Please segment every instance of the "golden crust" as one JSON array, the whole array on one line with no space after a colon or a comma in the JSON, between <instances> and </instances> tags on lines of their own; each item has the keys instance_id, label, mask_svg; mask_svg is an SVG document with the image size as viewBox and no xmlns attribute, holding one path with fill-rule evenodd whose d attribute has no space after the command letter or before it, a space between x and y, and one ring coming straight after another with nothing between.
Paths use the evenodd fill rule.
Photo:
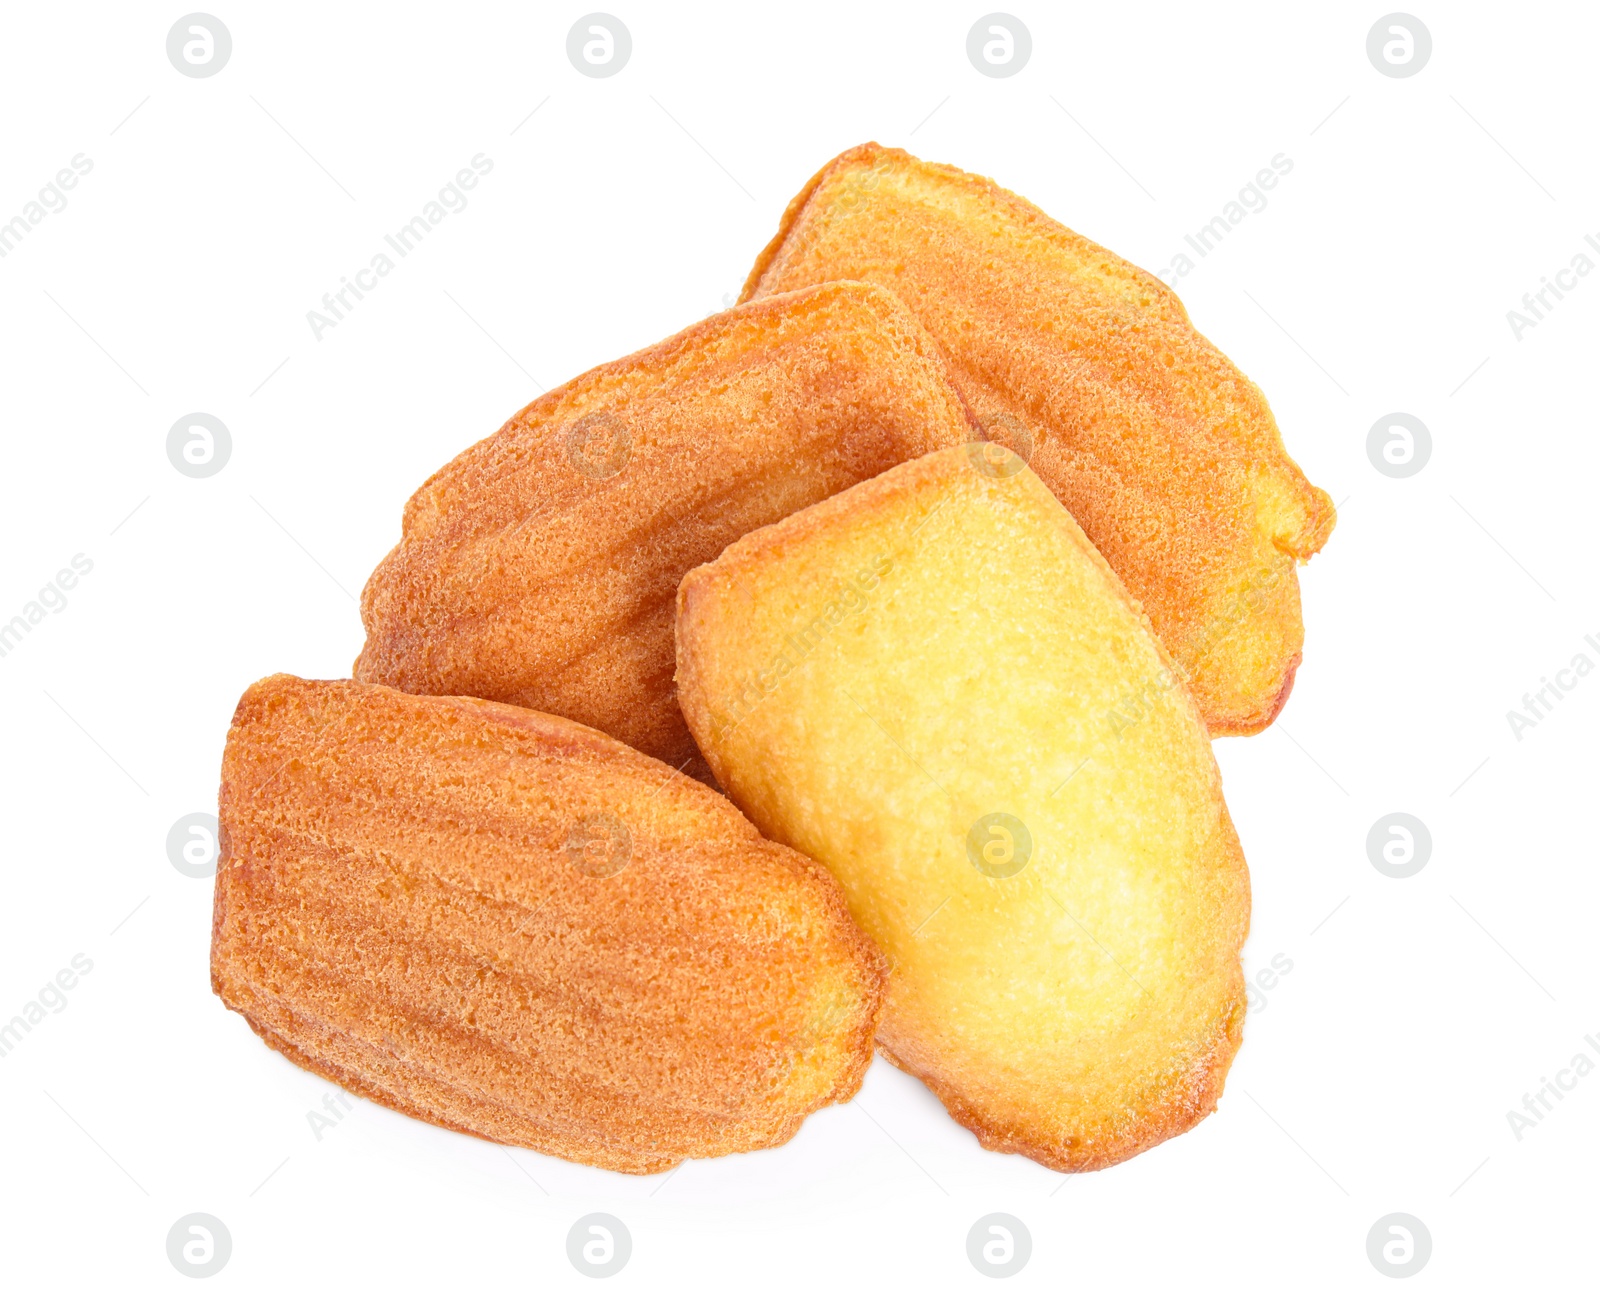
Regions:
<instances>
[{"instance_id":1,"label":"golden crust","mask_svg":"<svg viewBox=\"0 0 1600 1293\"><path fill-rule=\"evenodd\" d=\"M868 1064L885 972L881 957L851 921L836 882L812 860L762 838L725 798L602 734L566 720L481 700L413 696L384 687L272 676L252 686L239 702L224 754L211 962L213 990L266 1041L299 1065L398 1111L458 1131L621 1172L660 1172L683 1160L771 1147L790 1139L808 1113L856 1093Z\"/></svg>"},{"instance_id":2,"label":"golden crust","mask_svg":"<svg viewBox=\"0 0 1600 1293\"><path fill-rule=\"evenodd\" d=\"M976 436L976 425L945 373L944 361L920 324L890 294L870 285L837 283L779 296L714 316L647 350L592 370L542 397L430 478L406 505L402 540L371 575L361 600L367 642L354 668L356 678L420 693L474 695L558 714L597 728L676 766L697 756L672 693L672 602L680 577L741 535L908 459Z\"/></svg>"},{"instance_id":3,"label":"golden crust","mask_svg":"<svg viewBox=\"0 0 1600 1293\"><path fill-rule=\"evenodd\" d=\"M677 607L678 686L689 725L723 787L765 834L819 859L840 880L856 920L888 956L892 973L878 1040L897 1065L918 1076L985 1145L1071 1172L1112 1165L1190 1127L1214 1109L1242 1034L1245 1000L1239 955L1249 924L1248 876L1198 709L1148 622L1086 536L1033 473L997 445L934 452L745 537L682 581Z\"/></svg>"},{"instance_id":4,"label":"golden crust","mask_svg":"<svg viewBox=\"0 0 1600 1293\"><path fill-rule=\"evenodd\" d=\"M1319 551L1335 523L1333 504L1287 456L1273 416L1260 390L1192 326L1178 298L1159 280L1066 228L1023 199L986 179L870 143L847 151L823 168L788 206L776 236L757 260L740 299L749 300L831 279L871 280L893 290L929 329L950 361L952 375L990 437L1016 448L1065 505L1141 604L1188 678L1212 735L1247 734L1265 728L1285 700L1304 638L1295 565Z\"/></svg>"}]
</instances>

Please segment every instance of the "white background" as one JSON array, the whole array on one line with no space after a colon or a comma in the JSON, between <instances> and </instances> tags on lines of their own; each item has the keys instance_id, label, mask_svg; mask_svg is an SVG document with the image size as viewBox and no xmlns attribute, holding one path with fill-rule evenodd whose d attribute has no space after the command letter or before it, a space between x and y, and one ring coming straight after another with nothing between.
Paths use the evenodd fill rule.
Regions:
<instances>
[{"instance_id":1,"label":"white background","mask_svg":"<svg viewBox=\"0 0 1600 1293\"><path fill-rule=\"evenodd\" d=\"M1592 1282L1597 1073L1517 1141L1505 1115L1600 1032L1596 974L1595 675L1519 743L1504 716L1600 632L1594 549L1596 275L1518 342L1504 315L1600 233L1595 157L1600 16L1591 4L1431 5L1432 62L1409 80L1380 77L1364 51L1382 4L1020 5L1034 55L1013 79L978 76L964 50L979 4L621 5L633 59L614 79L580 77L564 52L579 7L224 5L232 61L210 80L180 77L164 53L177 5L7 6L0 49L0 221L12 217L78 152L94 170L0 265L0 420L5 432L0 619L9 619L80 551L94 569L0 665L6 827L0 1019L19 1009L78 952L95 967L0 1065L5 1118L0 1265L7 1288L188 1288L164 1255L168 1227L194 1210L223 1218L235 1250L212 1287L589 1287L564 1254L568 1227L592 1210L621 1217L635 1246L615 1288L989 1287L965 1257L966 1231L983 1213L1014 1213L1032 1230L1034 1255L1013 1288L1388 1288L1364 1251L1372 1222L1397 1210L1423 1219L1435 1249L1415 1288L1531 1288ZM429 1128L364 1102L318 1142L305 1117L332 1088L269 1051L208 990L211 882L180 876L164 852L172 822L213 807L220 750L236 696L259 675L345 676L362 640L354 594L398 534L402 503L429 473L541 391L729 304L791 195L830 156L870 138L991 176L1132 261L1157 270L1276 153L1295 164L1269 201L1179 285L1195 323L1267 391L1292 454L1341 506L1330 545L1303 573L1308 647L1291 703L1272 731L1215 747L1255 883L1249 971L1283 953L1294 966L1254 1011L1218 1113L1192 1132L1114 1170L1072 1178L980 1149L916 1082L877 1061L857 1102L817 1114L785 1149L686 1166L668 1179L615 1176ZM479 152L495 166L458 212L321 341L305 316ZM168 427L198 409L232 430L232 460L210 480L185 479L165 458ZM1428 424L1435 450L1418 476L1388 480L1366 458L1367 429L1397 409ZM1365 854L1368 827L1392 810L1427 822L1434 855L1413 879L1381 876Z\"/></svg>"}]
</instances>

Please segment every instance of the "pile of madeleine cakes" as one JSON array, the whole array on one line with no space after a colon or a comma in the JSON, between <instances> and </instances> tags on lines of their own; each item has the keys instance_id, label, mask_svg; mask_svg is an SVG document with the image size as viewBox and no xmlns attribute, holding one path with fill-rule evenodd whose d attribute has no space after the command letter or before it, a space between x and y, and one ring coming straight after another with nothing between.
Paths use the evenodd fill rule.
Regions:
<instances>
[{"instance_id":1,"label":"pile of madeleine cakes","mask_svg":"<svg viewBox=\"0 0 1600 1293\"><path fill-rule=\"evenodd\" d=\"M430 477L406 504L400 541L369 578L360 605L367 638L349 681L263 678L239 700L223 756L211 968L214 991L275 1050L350 1091L437 1126L632 1174L784 1143L812 1111L856 1094L876 1043L987 1146L1069 1172L1111 1166L1191 1127L1215 1108L1242 1035L1250 883L1208 739L1261 731L1286 703L1303 645L1296 566L1319 550L1335 523L1330 499L1289 460L1263 394L1198 332L1166 286L987 180L869 143L832 160L791 202L734 308L547 393Z\"/></svg>"}]
</instances>

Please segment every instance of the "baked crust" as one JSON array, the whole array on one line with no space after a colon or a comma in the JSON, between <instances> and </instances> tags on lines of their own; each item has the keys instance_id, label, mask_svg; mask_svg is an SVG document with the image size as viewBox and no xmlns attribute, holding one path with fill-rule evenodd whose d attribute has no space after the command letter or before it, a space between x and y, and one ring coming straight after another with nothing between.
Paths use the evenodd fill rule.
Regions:
<instances>
[{"instance_id":1,"label":"baked crust","mask_svg":"<svg viewBox=\"0 0 1600 1293\"><path fill-rule=\"evenodd\" d=\"M887 955L892 972L878 1041L896 1064L919 1077L988 1148L1023 1154L1060 1171L1092 1170L1122 1161L1192 1126L1214 1109L1242 1035L1246 991L1238 958L1250 920L1248 875L1202 719L1165 649L1101 555L1037 477L998 445L935 452L747 536L683 580L677 606L678 687L689 725L723 787L765 834L822 861L841 882L856 920ZM1022 869L989 871L987 845L1010 840Z\"/></svg>"},{"instance_id":2,"label":"baked crust","mask_svg":"<svg viewBox=\"0 0 1600 1293\"><path fill-rule=\"evenodd\" d=\"M253 685L240 700L224 752L211 962L213 990L265 1040L296 1063L388 1107L444 1127L621 1172L657 1172L683 1161L783 1144L813 1110L854 1095L868 1065L885 972L881 957L851 921L836 882L811 859L763 839L724 797L600 733L563 719L469 698L420 697L354 682L313 682L278 674Z\"/></svg>"},{"instance_id":3,"label":"baked crust","mask_svg":"<svg viewBox=\"0 0 1600 1293\"><path fill-rule=\"evenodd\" d=\"M598 367L534 401L494 435L464 452L425 483L405 507L402 540L371 575L361 599L367 641L353 669L358 679L419 693L475 695L561 715L594 727L694 774L696 754L673 694L672 604L680 577L741 535L921 453L976 437L976 424L951 384L936 345L900 302L874 285L834 283L768 299L714 316L644 351Z\"/></svg>"},{"instance_id":4,"label":"baked crust","mask_svg":"<svg viewBox=\"0 0 1600 1293\"><path fill-rule=\"evenodd\" d=\"M871 280L895 292L928 328L949 360L951 373L988 434L1019 452L1066 506L1142 606L1187 676L1212 735L1253 733L1268 725L1280 707L1304 642L1295 565L1321 549L1336 521L1330 498L1308 482L1287 453L1261 391L1192 326L1178 297L1156 278L1059 224L1030 203L986 179L870 143L845 152L816 174L787 208L776 236L756 261L740 299L749 300L831 279Z\"/></svg>"}]
</instances>

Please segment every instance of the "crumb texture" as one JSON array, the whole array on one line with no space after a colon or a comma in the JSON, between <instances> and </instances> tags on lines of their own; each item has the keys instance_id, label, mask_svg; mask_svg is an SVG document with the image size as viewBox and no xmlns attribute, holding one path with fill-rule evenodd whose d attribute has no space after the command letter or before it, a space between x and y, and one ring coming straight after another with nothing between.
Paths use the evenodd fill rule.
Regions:
<instances>
[{"instance_id":1,"label":"crumb texture","mask_svg":"<svg viewBox=\"0 0 1600 1293\"><path fill-rule=\"evenodd\" d=\"M684 1160L768 1147L789 1139L809 1112L854 1094L868 1065L883 975L881 958L851 922L836 883L812 860L762 838L724 797L590 728L490 701L412 696L385 687L274 676L253 685L239 702L224 754L211 964L214 991L292 1061L387 1106L445 1127L620 1172L658 1172Z\"/></svg>"},{"instance_id":2,"label":"crumb texture","mask_svg":"<svg viewBox=\"0 0 1600 1293\"><path fill-rule=\"evenodd\" d=\"M986 435L1018 452L1061 500L1144 609L1189 681L1213 735L1251 733L1269 724L1286 699L1303 640L1296 564L1320 550L1335 522L1328 495L1310 484L1285 451L1275 420L1260 390L1192 326L1178 298L1159 280L1051 219L1030 203L983 178L870 143L848 151L825 167L789 205L778 234L759 259L743 292L746 301L832 279L874 281L895 293L932 333Z\"/></svg>"},{"instance_id":3,"label":"crumb texture","mask_svg":"<svg viewBox=\"0 0 1600 1293\"><path fill-rule=\"evenodd\" d=\"M878 1040L897 1064L922 1079L983 1143L1066 1171L1107 1167L1191 1127L1214 1109L1240 1038L1246 1002L1239 958L1249 919L1249 879L1200 712L1146 619L1069 514L1019 458L992 444L931 453L752 535L685 578L678 601L678 679L689 724L721 784L765 834L822 861L841 882L856 920L888 957L891 979Z\"/></svg>"}]
</instances>

